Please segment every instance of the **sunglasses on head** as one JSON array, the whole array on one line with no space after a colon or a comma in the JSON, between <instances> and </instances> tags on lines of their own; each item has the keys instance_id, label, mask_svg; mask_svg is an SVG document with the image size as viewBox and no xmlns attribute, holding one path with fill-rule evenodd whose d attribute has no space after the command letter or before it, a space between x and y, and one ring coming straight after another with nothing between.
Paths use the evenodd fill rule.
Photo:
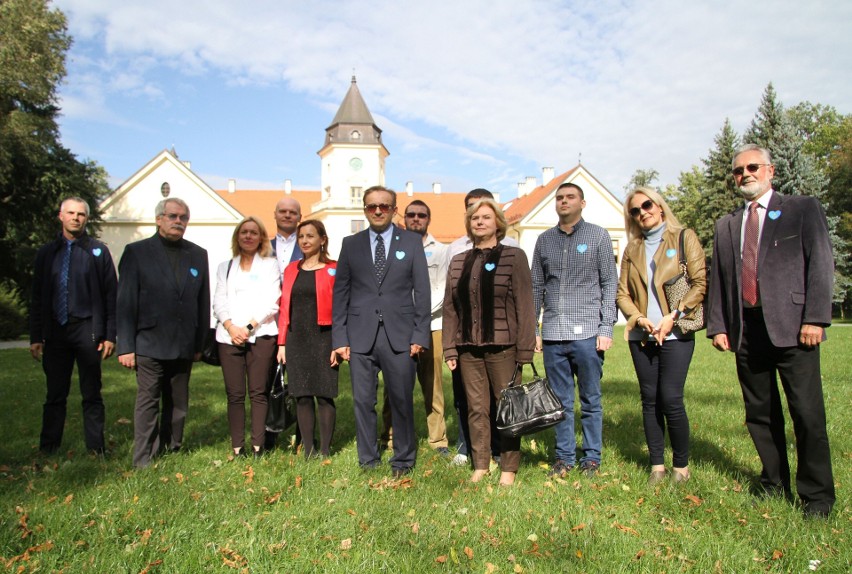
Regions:
<instances>
[{"instance_id":1,"label":"sunglasses on head","mask_svg":"<svg viewBox=\"0 0 852 574\"><path fill-rule=\"evenodd\" d=\"M394 206L389 204L381 203L383 204L372 204L372 203L364 206L365 211L371 212L375 212L377 209L381 211L381 213L385 214L391 211Z\"/></svg>"},{"instance_id":2,"label":"sunglasses on head","mask_svg":"<svg viewBox=\"0 0 852 574\"><path fill-rule=\"evenodd\" d=\"M407 212L409 213L405 213L405 217L410 218L425 219L429 217L426 213L416 212Z\"/></svg>"},{"instance_id":3,"label":"sunglasses on head","mask_svg":"<svg viewBox=\"0 0 852 574\"><path fill-rule=\"evenodd\" d=\"M654 204L652 200L648 199L642 203L639 207L630 208L628 212L632 217L636 217L640 215L641 211L646 211L646 212L650 211L655 204Z\"/></svg>"},{"instance_id":4,"label":"sunglasses on head","mask_svg":"<svg viewBox=\"0 0 852 574\"><path fill-rule=\"evenodd\" d=\"M737 167L732 170L732 174L735 176L742 176L746 170L751 174L755 173L759 170L761 166L767 166L772 164L758 163L751 163L743 167Z\"/></svg>"}]
</instances>

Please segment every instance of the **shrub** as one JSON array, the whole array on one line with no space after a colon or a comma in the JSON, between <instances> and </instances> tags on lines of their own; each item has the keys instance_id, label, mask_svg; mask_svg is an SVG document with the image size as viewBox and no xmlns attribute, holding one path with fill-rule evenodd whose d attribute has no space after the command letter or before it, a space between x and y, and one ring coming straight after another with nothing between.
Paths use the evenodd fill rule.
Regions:
<instances>
[{"instance_id":1,"label":"shrub","mask_svg":"<svg viewBox=\"0 0 852 574\"><path fill-rule=\"evenodd\" d=\"M27 308L22 299L19 290L12 283L3 281L0 285L0 340L17 339L27 332Z\"/></svg>"}]
</instances>

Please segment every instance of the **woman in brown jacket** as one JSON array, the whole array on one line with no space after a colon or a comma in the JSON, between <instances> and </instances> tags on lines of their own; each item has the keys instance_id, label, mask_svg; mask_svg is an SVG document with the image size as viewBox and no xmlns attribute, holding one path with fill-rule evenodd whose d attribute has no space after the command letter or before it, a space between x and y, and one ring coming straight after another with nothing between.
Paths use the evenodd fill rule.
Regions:
<instances>
[{"instance_id":1,"label":"woman in brown jacket","mask_svg":"<svg viewBox=\"0 0 852 574\"><path fill-rule=\"evenodd\" d=\"M706 285L704 252L695 233L682 227L660 194L649 187L639 187L628 194L624 202L624 217L629 242L622 259L617 298L617 305L628 321L625 333L639 381L644 427L651 465L650 484L666 479L667 473L664 463L665 430L667 426L673 453L673 481L684 482L690 478L688 466L689 424L683 400L685 381L695 346L694 333L684 333L674 324L678 319L694 310L703 300ZM682 233L690 288L675 309L670 309L662 285L679 275L679 241Z\"/></svg>"},{"instance_id":2,"label":"woman in brown jacket","mask_svg":"<svg viewBox=\"0 0 852 574\"><path fill-rule=\"evenodd\" d=\"M455 256L450 263L443 307L443 340L445 360L452 371L460 367L467 399L471 446L474 469L471 481L478 482L487 474L490 461L490 392L498 400L502 390L507 387L517 363L531 363L535 344L535 328L530 269L526 255L521 249L499 244L505 235L507 224L500 207L492 199L481 199L467 209L465 220L467 232L473 243L473 249ZM513 485L520 460L520 438L501 437L501 485Z\"/></svg>"}]
</instances>

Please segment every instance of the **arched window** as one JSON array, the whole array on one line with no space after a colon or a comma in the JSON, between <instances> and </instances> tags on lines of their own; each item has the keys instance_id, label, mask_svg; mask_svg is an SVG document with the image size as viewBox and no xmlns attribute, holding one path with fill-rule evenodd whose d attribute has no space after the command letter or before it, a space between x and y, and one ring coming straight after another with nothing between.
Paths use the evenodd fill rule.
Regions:
<instances>
[{"instance_id":1,"label":"arched window","mask_svg":"<svg viewBox=\"0 0 852 574\"><path fill-rule=\"evenodd\" d=\"M164 198L169 196L170 192L170 185L168 182L164 182L161 186L161 193Z\"/></svg>"}]
</instances>

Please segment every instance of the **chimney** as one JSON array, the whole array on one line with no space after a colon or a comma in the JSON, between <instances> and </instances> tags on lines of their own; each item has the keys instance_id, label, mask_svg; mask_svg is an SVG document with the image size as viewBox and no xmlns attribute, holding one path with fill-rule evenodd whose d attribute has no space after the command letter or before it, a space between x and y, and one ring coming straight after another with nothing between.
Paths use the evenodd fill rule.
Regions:
<instances>
[{"instance_id":1,"label":"chimney","mask_svg":"<svg viewBox=\"0 0 852 574\"><path fill-rule=\"evenodd\" d=\"M191 162L189 161L183 161L182 163L187 169L191 169Z\"/></svg>"},{"instance_id":2,"label":"chimney","mask_svg":"<svg viewBox=\"0 0 852 574\"><path fill-rule=\"evenodd\" d=\"M413 182L411 181L407 181L405 185L405 192L408 197L412 197L413 195Z\"/></svg>"},{"instance_id":3,"label":"chimney","mask_svg":"<svg viewBox=\"0 0 852 574\"><path fill-rule=\"evenodd\" d=\"M552 180L555 176L555 171L553 167L542 167L542 185L545 185Z\"/></svg>"},{"instance_id":4,"label":"chimney","mask_svg":"<svg viewBox=\"0 0 852 574\"><path fill-rule=\"evenodd\" d=\"M535 176L526 176L526 193L528 194L532 192L537 186L537 181Z\"/></svg>"},{"instance_id":5,"label":"chimney","mask_svg":"<svg viewBox=\"0 0 852 574\"><path fill-rule=\"evenodd\" d=\"M284 190L285 194L290 195L292 191L292 183L290 179L285 179L284 184Z\"/></svg>"},{"instance_id":6,"label":"chimney","mask_svg":"<svg viewBox=\"0 0 852 574\"><path fill-rule=\"evenodd\" d=\"M437 195L442 193L441 187L441 183L439 182L434 182L432 185L432 189L433 193Z\"/></svg>"},{"instance_id":7,"label":"chimney","mask_svg":"<svg viewBox=\"0 0 852 574\"><path fill-rule=\"evenodd\" d=\"M232 178L228 180L228 193L232 194L235 193L236 189L236 180Z\"/></svg>"},{"instance_id":8,"label":"chimney","mask_svg":"<svg viewBox=\"0 0 852 574\"><path fill-rule=\"evenodd\" d=\"M525 182L518 182L517 185L517 195L518 197L522 197L525 193Z\"/></svg>"}]
</instances>

